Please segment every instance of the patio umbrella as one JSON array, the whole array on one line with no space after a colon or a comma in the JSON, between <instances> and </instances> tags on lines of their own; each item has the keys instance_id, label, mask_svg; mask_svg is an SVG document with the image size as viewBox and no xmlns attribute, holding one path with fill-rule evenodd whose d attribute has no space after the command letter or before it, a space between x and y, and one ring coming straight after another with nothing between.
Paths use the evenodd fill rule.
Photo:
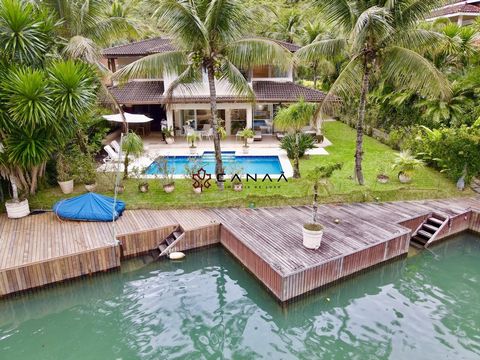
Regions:
<instances>
[{"instance_id":1,"label":"patio umbrella","mask_svg":"<svg viewBox=\"0 0 480 360\"><path fill-rule=\"evenodd\" d=\"M125 112L124 111L124 115L127 123L131 124L138 123L147 123L153 121L153 119L146 116L142 114L133 114ZM120 113L119 114L105 115L102 117L106 119L106 120L114 122L123 123L123 119Z\"/></svg>"}]
</instances>

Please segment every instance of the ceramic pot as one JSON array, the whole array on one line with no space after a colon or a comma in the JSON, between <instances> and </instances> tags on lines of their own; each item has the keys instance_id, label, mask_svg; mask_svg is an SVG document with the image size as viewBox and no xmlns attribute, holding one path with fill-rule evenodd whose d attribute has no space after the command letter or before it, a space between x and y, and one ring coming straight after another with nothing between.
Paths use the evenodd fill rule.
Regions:
<instances>
[{"instance_id":1,"label":"ceramic pot","mask_svg":"<svg viewBox=\"0 0 480 360\"><path fill-rule=\"evenodd\" d=\"M12 201L7 201L5 204L6 209L8 218L14 219L18 218L22 218L30 214L29 204L28 199L26 199L18 202Z\"/></svg>"},{"instance_id":2,"label":"ceramic pot","mask_svg":"<svg viewBox=\"0 0 480 360\"><path fill-rule=\"evenodd\" d=\"M58 183L61 189L64 194L69 194L73 192L74 186L74 180L69 180L67 181L58 181Z\"/></svg>"},{"instance_id":3,"label":"ceramic pot","mask_svg":"<svg viewBox=\"0 0 480 360\"><path fill-rule=\"evenodd\" d=\"M323 230L309 230L302 227L303 233L303 244L306 248L311 249L317 249L320 247L323 235Z\"/></svg>"},{"instance_id":4,"label":"ceramic pot","mask_svg":"<svg viewBox=\"0 0 480 360\"><path fill-rule=\"evenodd\" d=\"M172 193L174 191L175 187L175 185L173 184L168 184L163 186L165 192L168 193Z\"/></svg>"}]
</instances>

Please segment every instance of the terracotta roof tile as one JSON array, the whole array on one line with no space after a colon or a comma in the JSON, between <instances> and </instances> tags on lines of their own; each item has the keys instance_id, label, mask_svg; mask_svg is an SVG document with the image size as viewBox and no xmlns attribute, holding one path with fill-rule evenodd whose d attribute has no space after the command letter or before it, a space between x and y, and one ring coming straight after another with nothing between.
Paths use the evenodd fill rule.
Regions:
<instances>
[{"instance_id":1,"label":"terracotta roof tile","mask_svg":"<svg viewBox=\"0 0 480 360\"><path fill-rule=\"evenodd\" d=\"M253 88L255 92L257 102L282 102L286 103L295 102L303 98L305 100L309 102L319 102L323 100L325 96L323 92L295 84L291 82L284 82L262 81L253 83ZM165 100L163 96L164 88L163 81L134 81L126 84L113 87L110 90L119 103L127 104L134 104L161 103ZM173 103L186 103L190 102L205 103L209 102L209 96L197 96L191 97L187 96L181 97L178 96L173 99ZM220 96L216 99L219 103L232 102L248 102L248 99L236 96Z\"/></svg>"},{"instance_id":2,"label":"terracotta roof tile","mask_svg":"<svg viewBox=\"0 0 480 360\"><path fill-rule=\"evenodd\" d=\"M462 4L446 6L435 10L430 14L429 18L442 17L442 16L451 15L459 13L467 13L476 14L480 15L480 8L478 5L468 4L462 3Z\"/></svg>"},{"instance_id":3,"label":"terracotta roof tile","mask_svg":"<svg viewBox=\"0 0 480 360\"><path fill-rule=\"evenodd\" d=\"M146 56L154 53L158 53L170 51L174 51L176 49L172 44L170 39L166 38L157 37L150 39L134 42L105 49L101 52L104 56L109 57L136 56ZM271 40L284 47L289 51L294 52L301 48L300 46L282 41L273 39Z\"/></svg>"}]
</instances>

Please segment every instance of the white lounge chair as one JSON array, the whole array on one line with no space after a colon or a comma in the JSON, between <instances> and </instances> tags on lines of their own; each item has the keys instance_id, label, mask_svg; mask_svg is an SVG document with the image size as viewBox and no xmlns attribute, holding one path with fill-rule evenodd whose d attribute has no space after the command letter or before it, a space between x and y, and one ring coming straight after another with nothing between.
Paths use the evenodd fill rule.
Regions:
<instances>
[{"instance_id":1,"label":"white lounge chair","mask_svg":"<svg viewBox=\"0 0 480 360\"><path fill-rule=\"evenodd\" d=\"M212 140L214 133L214 132L213 128L210 127L209 129L205 131L205 130L201 132L202 137L204 137L208 139L208 140Z\"/></svg>"},{"instance_id":2,"label":"white lounge chair","mask_svg":"<svg viewBox=\"0 0 480 360\"><path fill-rule=\"evenodd\" d=\"M117 162L122 162L125 160L124 156L120 157L119 154L120 153L115 152L115 151L110 145L106 145L105 147L104 145L104 150L106 151L108 155L104 160L104 162L110 162L108 161Z\"/></svg>"},{"instance_id":3,"label":"white lounge chair","mask_svg":"<svg viewBox=\"0 0 480 360\"><path fill-rule=\"evenodd\" d=\"M120 144L115 140L114 140L110 142L110 146L114 149L115 152L120 153Z\"/></svg>"}]
</instances>

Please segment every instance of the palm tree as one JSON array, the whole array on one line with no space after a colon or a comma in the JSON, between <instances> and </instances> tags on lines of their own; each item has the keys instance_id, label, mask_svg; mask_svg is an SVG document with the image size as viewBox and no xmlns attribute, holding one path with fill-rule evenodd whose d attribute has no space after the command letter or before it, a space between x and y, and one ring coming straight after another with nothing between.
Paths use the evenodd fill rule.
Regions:
<instances>
[{"instance_id":1,"label":"palm tree","mask_svg":"<svg viewBox=\"0 0 480 360\"><path fill-rule=\"evenodd\" d=\"M128 132L124 137L122 143L122 149L124 152L124 174L123 178L127 180L128 176L129 156L132 155L136 157L140 156L144 151L144 146L141 137L133 132Z\"/></svg>"},{"instance_id":2,"label":"palm tree","mask_svg":"<svg viewBox=\"0 0 480 360\"><path fill-rule=\"evenodd\" d=\"M399 89L410 89L422 93L426 96L447 98L451 93L447 79L419 52L433 47L443 38L439 33L417 28L418 21L423 19L434 8L442 4L441 0L426 1L422 0L372 0L368 1L358 0L316 0L327 21L340 33L346 34L344 38L320 40L304 47L296 54L301 61L311 61L320 55L331 59L341 54L347 53L350 59L332 86L321 108L322 111L330 111L340 102L331 100L338 98L349 99L358 95L358 114L355 159L355 175L360 186L365 183L362 169L363 149L363 129L370 87L373 80L381 78L393 84Z\"/></svg>"},{"instance_id":3,"label":"palm tree","mask_svg":"<svg viewBox=\"0 0 480 360\"><path fill-rule=\"evenodd\" d=\"M268 36L276 39L285 41L290 43L294 43L295 39L299 36L302 19L301 14L296 10L289 10L284 13L278 15L272 26L273 31L267 32Z\"/></svg>"},{"instance_id":4,"label":"palm tree","mask_svg":"<svg viewBox=\"0 0 480 360\"><path fill-rule=\"evenodd\" d=\"M31 194L35 193L38 183L38 178L44 174L46 162L55 151L71 138L78 118L92 107L96 99L96 83L91 75L92 71L91 66L75 61L52 61L54 44L60 40L55 35L55 23L50 16L35 8L32 4L17 0L2 0L0 4L0 45L4 51L1 54L0 81L0 174L10 180L13 188L28 189Z\"/></svg>"},{"instance_id":5,"label":"palm tree","mask_svg":"<svg viewBox=\"0 0 480 360\"><path fill-rule=\"evenodd\" d=\"M232 93L254 99L254 92L240 70L255 66L270 64L286 69L291 63L290 53L283 47L272 41L260 38L247 38L246 33L254 19L239 0L212 1L208 0L163 0L156 11L159 21L174 43L176 50L147 56L132 63L118 71L115 77L121 79L144 77L161 78L165 75L177 76L166 91L166 103L171 102L175 89L192 93L203 84L203 73L207 74L211 113L210 124L214 131L214 146L216 162L217 185L223 190L223 185L218 176L224 172L221 154L220 135L217 108L217 99L216 80L225 82Z\"/></svg>"},{"instance_id":6,"label":"palm tree","mask_svg":"<svg viewBox=\"0 0 480 360\"><path fill-rule=\"evenodd\" d=\"M300 156L299 151L299 137L303 127L310 125L316 111L316 105L302 100L298 102L280 110L278 112L274 120L275 127L280 130L292 132L295 137L296 146L293 152L293 171L294 169L293 178L300 178L299 159Z\"/></svg>"},{"instance_id":7,"label":"palm tree","mask_svg":"<svg viewBox=\"0 0 480 360\"><path fill-rule=\"evenodd\" d=\"M124 40L137 39L145 29L144 20L138 17L135 11L134 2L126 2L102 0L48 0L39 2L43 6L47 6L57 17L61 24L57 28L59 35L68 41L64 49L65 54L71 58L79 58L88 62L98 64L101 57L100 51L102 47L108 46L115 42Z\"/></svg>"}]
</instances>

